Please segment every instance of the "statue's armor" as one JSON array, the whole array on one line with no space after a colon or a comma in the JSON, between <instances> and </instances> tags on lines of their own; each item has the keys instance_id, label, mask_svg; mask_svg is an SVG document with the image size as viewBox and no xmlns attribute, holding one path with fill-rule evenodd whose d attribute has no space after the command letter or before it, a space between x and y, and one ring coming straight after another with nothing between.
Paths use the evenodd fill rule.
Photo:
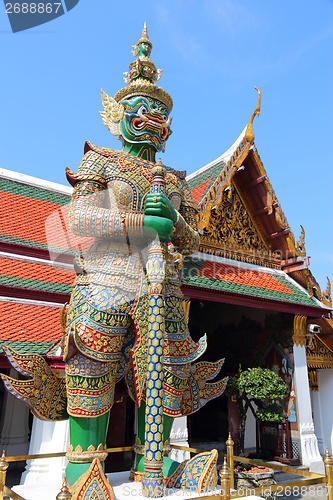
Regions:
<instances>
[{"instance_id":1,"label":"statue's armor","mask_svg":"<svg viewBox=\"0 0 333 500\"><path fill-rule=\"evenodd\" d=\"M106 412L112 407L115 382L124 376L131 395L139 404L145 397L145 384L148 356L146 343L148 310L148 289L145 266L148 241L143 235L144 200L153 180L151 170L154 164L114 150L94 147L87 142L86 151L76 175L68 170L68 177L74 188L70 211L70 225L75 234L95 237L95 241L86 253L77 257L78 272L74 285L68 312L64 357L66 362L68 411L71 416L97 416ZM164 350L164 414L175 417L194 411L200 407L198 397L194 393L198 386L188 387L192 364L206 349L206 337L201 338L197 344L190 337L182 303L181 281L178 262L176 256L193 253L198 247L199 239L196 226L196 211L185 180L185 174L166 167L166 194L179 215L166 259L165 300L166 308Z\"/></svg>"}]
</instances>

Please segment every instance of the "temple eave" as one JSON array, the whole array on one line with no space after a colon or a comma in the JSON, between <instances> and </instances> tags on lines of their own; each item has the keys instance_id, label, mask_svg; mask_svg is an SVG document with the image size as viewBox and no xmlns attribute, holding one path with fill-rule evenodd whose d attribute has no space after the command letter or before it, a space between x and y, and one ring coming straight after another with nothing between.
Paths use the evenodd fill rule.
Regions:
<instances>
[{"instance_id":1,"label":"temple eave","mask_svg":"<svg viewBox=\"0 0 333 500\"><path fill-rule=\"evenodd\" d=\"M254 298L241 294L231 293L230 291L216 290L204 287L201 287L185 284L182 287L182 292L186 298L201 300L206 300L214 302L227 303L241 306L250 307L268 310L302 315L314 318L328 318L330 314L330 309L306 305L285 302L259 297Z\"/></svg>"}]
</instances>

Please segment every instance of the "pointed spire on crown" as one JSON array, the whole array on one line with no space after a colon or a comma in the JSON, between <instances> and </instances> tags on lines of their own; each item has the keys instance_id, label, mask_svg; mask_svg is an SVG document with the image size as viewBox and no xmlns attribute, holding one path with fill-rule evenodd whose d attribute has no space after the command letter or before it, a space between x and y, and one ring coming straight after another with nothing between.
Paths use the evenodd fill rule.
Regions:
<instances>
[{"instance_id":1,"label":"pointed spire on crown","mask_svg":"<svg viewBox=\"0 0 333 500\"><path fill-rule=\"evenodd\" d=\"M141 43L145 43L149 44L151 49L152 49L153 46L148 36L146 23L145 21L141 36L139 40L133 47L132 54L136 57L138 56L139 52L139 48Z\"/></svg>"},{"instance_id":2,"label":"pointed spire on crown","mask_svg":"<svg viewBox=\"0 0 333 500\"><path fill-rule=\"evenodd\" d=\"M153 46L148 36L146 22L145 22L140 39L138 41L133 47L132 53L136 58L136 60L130 64L128 72L124 73L124 80L127 86L116 93L114 99L118 102L123 99L135 95L139 95L150 96L159 100L165 104L170 112L173 106L173 103L170 95L161 88L156 86L155 83L160 79L162 71L161 69L156 69L155 65L150 59L150 54Z\"/></svg>"}]
</instances>

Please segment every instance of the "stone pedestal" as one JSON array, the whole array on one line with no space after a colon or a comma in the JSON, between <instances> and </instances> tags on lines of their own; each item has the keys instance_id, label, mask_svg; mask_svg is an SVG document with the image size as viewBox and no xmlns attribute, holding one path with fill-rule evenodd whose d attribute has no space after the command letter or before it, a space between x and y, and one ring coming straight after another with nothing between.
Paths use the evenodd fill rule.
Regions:
<instances>
[{"instance_id":1,"label":"stone pedestal","mask_svg":"<svg viewBox=\"0 0 333 500\"><path fill-rule=\"evenodd\" d=\"M174 420L170 436L170 444L173 445L188 447L189 445L188 440L187 417L179 417ZM169 455L170 458L178 462L182 462L190 458L190 453L182 450L178 450L172 449Z\"/></svg>"}]
</instances>

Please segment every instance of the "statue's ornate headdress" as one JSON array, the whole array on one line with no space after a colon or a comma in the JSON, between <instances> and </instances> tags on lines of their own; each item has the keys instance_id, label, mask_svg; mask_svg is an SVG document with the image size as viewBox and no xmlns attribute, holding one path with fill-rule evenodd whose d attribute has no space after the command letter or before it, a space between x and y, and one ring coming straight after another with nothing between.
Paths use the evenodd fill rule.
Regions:
<instances>
[{"instance_id":1,"label":"statue's ornate headdress","mask_svg":"<svg viewBox=\"0 0 333 500\"><path fill-rule=\"evenodd\" d=\"M145 43L149 45L150 46L150 50L152 50L153 45L149 39L147 32L146 22L145 22L141 36L138 42L133 46L132 47L132 55L138 58L140 45L142 43Z\"/></svg>"},{"instance_id":2,"label":"statue's ornate headdress","mask_svg":"<svg viewBox=\"0 0 333 500\"><path fill-rule=\"evenodd\" d=\"M137 59L129 65L129 71L124 74L124 79L127 86L119 90L113 98L109 96L102 90L102 100L104 108L104 112L100 112L104 123L111 133L119 137L121 135L119 124L124 115L124 109L120 101L127 98L140 95L155 98L165 104L170 113L173 106L173 102L171 96L160 87L156 86L155 82L159 80L161 76L162 70L156 68L149 56L152 49L152 44L148 37L146 23L145 24L140 39L133 47L132 53Z\"/></svg>"}]
</instances>

